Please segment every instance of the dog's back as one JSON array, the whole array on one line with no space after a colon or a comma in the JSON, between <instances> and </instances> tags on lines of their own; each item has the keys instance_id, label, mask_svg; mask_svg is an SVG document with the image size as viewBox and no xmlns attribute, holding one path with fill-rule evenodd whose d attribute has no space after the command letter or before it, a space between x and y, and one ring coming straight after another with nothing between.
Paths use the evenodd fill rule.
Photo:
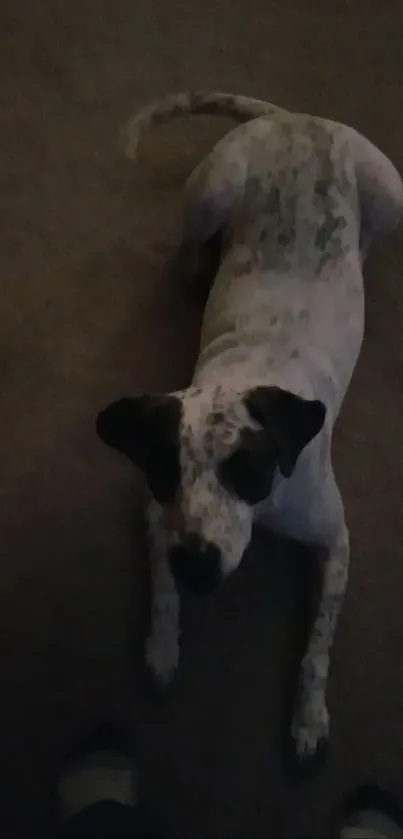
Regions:
<instances>
[{"instance_id":1,"label":"dog's back","mask_svg":"<svg viewBox=\"0 0 403 839\"><path fill-rule=\"evenodd\" d=\"M324 120L282 115L257 119L233 131L220 142L209 158L207 190L210 202L216 202L224 231L225 254L207 305L196 377L198 383L226 366L226 376L235 365L239 377L239 363L243 354L246 377L259 377L263 366L264 372L307 394L307 388L337 411L359 351L363 330L363 307L358 200L354 166L348 151L348 128Z\"/></svg>"}]
</instances>

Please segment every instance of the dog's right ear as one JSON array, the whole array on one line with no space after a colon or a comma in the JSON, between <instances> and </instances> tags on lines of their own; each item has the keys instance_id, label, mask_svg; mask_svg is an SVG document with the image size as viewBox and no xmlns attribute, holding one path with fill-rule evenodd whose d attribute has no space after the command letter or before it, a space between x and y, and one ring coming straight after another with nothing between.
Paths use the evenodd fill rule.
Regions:
<instances>
[{"instance_id":1,"label":"dog's right ear","mask_svg":"<svg viewBox=\"0 0 403 839\"><path fill-rule=\"evenodd\" d=\"M309 400L275 386L257 386L248 392L245 399L245 403L251 417L262 426L273 446L273 451L276 455L280 470L285 477L290 477L296 465L297 460L302 451L321 430L325 422L326 408L320 400Z\"/></svg>"},{"instance_id":2,"label":"dog's right ear","mask_svg":"<svg viewBox=\"0 0 403 839\"><path fill-rule=\"evenodd\" d=\"M169 395L165 396L153 396L146 395L133 398L123 398L111 404L97 416L96 431L103 442L128 456L144 473L152 493L161 503L174 497L180 481L179 448L179 426L181 415L181 402L177 397Z\"/></svg>"}]
</instances>

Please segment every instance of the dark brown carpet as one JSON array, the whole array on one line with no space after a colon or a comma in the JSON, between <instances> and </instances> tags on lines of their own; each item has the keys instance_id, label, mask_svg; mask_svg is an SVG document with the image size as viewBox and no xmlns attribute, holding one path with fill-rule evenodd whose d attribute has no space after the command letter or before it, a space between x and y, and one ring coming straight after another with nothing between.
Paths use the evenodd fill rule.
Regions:
<instances>
[{"instance_id":1,"label":"dark brown carpet","mask_svg":"<svg viewBox=\"0 0 403 839\"><path fill-rule=\"evenodd\" d=\"M163 269L178 239L181 186L187 173L229 124L205 117L177 122L148 136L136 169L119 155L117 130L138 104L180 88L219 88L266 98L290 108L322 114L351 123L375 141L403 169L402 1L230 0L3 0L0 8L1 144L0 467L1 471L0 692L1 783L0 835L21 835L43 813L61 753L92 720L106 716L127 721L137 733L144 796L177 837L324 836L341 795L357 783L371 777L403 795L403 342L402 240L396 235L373 250L367 271L367 335L364 349L338 429L334 456L346 503L353 544L351 584L334 651L331 685L332 753L324 770L302 783L287 780L280 753L287 686L295 668L304 575L296 554L261 542L217 598L189 616L182 671L166 705L152 705L143 693L139 664L147 588L137 486L129 466L105 449L94 436L93 419L100 406L130 390L179 387L188 382L197 346L199 314L164 277Z\"/></svg>"}]
</instances>

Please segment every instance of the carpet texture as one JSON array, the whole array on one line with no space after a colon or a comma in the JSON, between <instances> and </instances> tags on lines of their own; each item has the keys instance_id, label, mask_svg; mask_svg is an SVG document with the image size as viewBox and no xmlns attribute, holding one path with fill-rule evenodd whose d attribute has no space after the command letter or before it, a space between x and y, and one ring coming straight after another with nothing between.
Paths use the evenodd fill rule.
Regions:
<instances>
[{"instance_id":1,"label":"carpet texture","mask_svg":"<svg viewBox=\"0 0 403 839\"><path fill-rule=\"evenodd\" d=\"M297 667L306 584L304 561L296 548L268 543L259 534L240 570L213 600L188 612L182 669L166 704L152 704L144 691L140 653L149 596L137 475L98 441L92 424L97 411L109 401L131 391L175 388L188 384L197 349L200 313L163 274L179 238L181 187L188 172L231 123L205 116L177 121L146 136L136 168L119 154L119 128L138 105L178 89L221 89L248 94L352 124L367 135L403 170L402 0L340 2L284 0L169 0L69 0L3 0L0 9L1 226L0 387L0 648L1 836L33 835L35 819L47 820L51 790L60 757L75 737L101 717L125 721L136 732L144 798L177 837L325 836L340 797L357 783L372 779L403 795L403 546L403 317L402 238L398 234L374 247L366 270L367 318L365 346L335 435L335 464L344 494L353 547L351 582L335 645L329 699L332 716L332 751L324 769L303 781L289 779L283 765L282 740L288 688Z\"/></svg>"}]
</instances>

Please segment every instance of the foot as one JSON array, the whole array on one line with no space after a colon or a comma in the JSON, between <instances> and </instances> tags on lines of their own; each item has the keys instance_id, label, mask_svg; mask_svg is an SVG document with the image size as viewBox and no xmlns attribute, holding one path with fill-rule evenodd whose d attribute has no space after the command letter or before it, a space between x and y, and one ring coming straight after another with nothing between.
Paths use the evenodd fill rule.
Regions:
<instances>
[{"instance_id":1,"label":"foot","mask_svg":"<svg viewBox=\"0 0 403 839\"><path fill-rule=\"evenodd\" d=\"M369 785L360 788L347 803L337 833L340 839L399 839L403 837L403 814L401 806L396 799L376 786Z\"/></svg>"},{"instance_id":2,"label":"foot","mask_svg":"<svg viewBox=\"0 0 403 839\"><path fill-rule=\"evenodd\" d=\"M146 642L145 658L148 671L155 685L162 690L168 687L173 679L179 663L179 644L178 639L167 634L157 633L151 633Z\"/></svg>"},{"instance_id":3,"label":"foot","mask_svg":"<svg viewBox=\"0 0 403 839\"><path fill-rule=\"evenodd\" d=\"M303 763L310 761L323 754L323 749L327 745L329 734L329 716L326 705L324 695L321 693L313 693L307 697L303 698L294 715L291 731L292 739L294 744L295 754L298 762Z\"/></svg>"},{"instance_id":4,"label":"foot","mask_svg":"<svg viewBox=\"0 0 403 839\"><path fill-rule=\"evenodd\" d=\"M59 821L65 824L93 805L107 801L125 805L134 809L137 804L137 772L130 741L126 736L110 726L104 726L96 730L71 753L66 762L57 785L57 802Z\"/></svg>"}]
</instances>

